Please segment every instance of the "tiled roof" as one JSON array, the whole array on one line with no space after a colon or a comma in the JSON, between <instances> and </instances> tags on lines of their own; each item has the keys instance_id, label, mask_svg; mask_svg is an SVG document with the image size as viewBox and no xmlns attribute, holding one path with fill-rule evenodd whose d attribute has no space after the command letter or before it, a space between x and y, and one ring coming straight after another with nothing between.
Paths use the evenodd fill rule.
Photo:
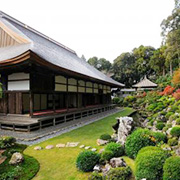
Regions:
<instances>
[{"instance_id":1,"label":"tiled roof","mask_svg":"<svg viewBox=\"0 0 180 180\"><path fill-rule=\"evenodd\" d=\"M153 87L157 87L157 84L154 83L145 77L143 80L134 85L133 86L133 87L140 88L144 88Z\"/></svg>"}]
</instances>

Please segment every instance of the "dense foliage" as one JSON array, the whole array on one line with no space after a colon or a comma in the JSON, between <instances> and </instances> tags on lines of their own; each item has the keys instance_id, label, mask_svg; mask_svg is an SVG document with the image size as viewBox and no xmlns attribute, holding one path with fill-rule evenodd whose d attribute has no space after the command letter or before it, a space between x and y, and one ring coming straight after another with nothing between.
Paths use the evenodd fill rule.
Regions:
<instances>
[{"instance_id":1,"label":"dense foliage","mask_svg":"<svg viewBox=\"0 0 180 180\"><path fill-rule=\"evenodd\" d=\"M76 165L78 169L84 172L88 172L93 170L94 166L99 162L100 156L100 155L95 152L89 151L85 151L81 152L78 156L76 161Z\"/></svg>"},{"instance_id":2,"label":"dense foliage","mask_svg":"<svg viewBox=\"0 0 180 180\"><path fill-rule=\"evenodd\" d=\"M114 142L109 143L105 148L105 151L109 151L113 152L113 157L119 157L123 155L124 153L124 149L122 145Z\"/></svg>"},{"instance_id":3,"label":"dense foliage","mask_svg":"<svg viewBox=\"0 0 180 180\"><path fill-rule=\"evenodd\" d=\"M98 174L100 173L94 172L88 177L88 180L103 180L103 179L102 175Z\"/></svg>"},{"instance_id":4,"label":"dense foliage","mask_svg":"<svg viewBox=\"0 0 180 180\"><path fill-rule=\"evenodd\" d=\"M169 157L165 162L163 169L164 171L163 176L163 180L180 180L180 157Z\"/></svg>"},{"instance_id":5,"label":"dense foliage","mask_svg":"<svg viewBox=\"0 0 180 180\"><path fill-rule=\"evenodd\" d=\"M100 139L105 140L110 140L111 138L112 137L108 134L102 134L100 137Z\"/></svg>"},{"instance_id":6,"label":"dense foliage","mask_svg":"<svg viewBox=\"0 0 180 180\"><path fill-rule=\"evenodd\" d=\"M130 157L134 159L137 155L139 150L144 147L147 146L155 145L156 140L155 139L152 135L150 131L146 129L139 129L135 130L132 134L128 136L125 144L125 153Z\"/></svg>"},{"instance_id":7,"label":"dense foliage","mask_svg":"<svg viewBox=\"0 0 180 180\"><path fill-rule=\"evenodd\" d=\"M112 169L108 172L107 177L107 179L110 180L129 180L132 172L131 173L131 169L128 167L119 167L117 168Z\"/></svg>"},{"instance_id":8,"label":"dense foliage","mask_svg":"<svg viewBox=\"0 0 180 180\"><path fill-rule=\"evenodd\" d=\"M173 136L180 137L180 127L173 127L170 132L171 135Z\"/></svg>"},{"instance_id":9,"label":"dense foliage","mask_svg":"<svg viewBox=\"0 0 180 180\"><path fill-rule=\"evenodd\" d=\"M162 180L163 172L163 166L165 161L170 155L167 151L163 151L163 150L157 147L145 147L145 149L143 148L138 154L135 163L136 170L135 171L135 175L137 180L140 180L144 178L148 180Z\"/></svg>"},{"instance_id":10,"label":"dense foliage","mask_svg":"<svg viewBox=\"0 0 180 180\"><path fill-rule=\"evenodd\" d=\"M33 178L37 173L39 170L39 168L40 166L38 161L32 157L25 155L24 154L24 159L23 163L17 165L11 165L10 166L9 161L11 157L14 152L18 152L23 153L23 152L26 147L27 146L23 145L14 144L13 146L6 148L6 150L4 153L4 155L8 158L1 164L0 165L0 180L15 180L13 179L20 180L29 180Z\"/></svg>"}]
</instances>

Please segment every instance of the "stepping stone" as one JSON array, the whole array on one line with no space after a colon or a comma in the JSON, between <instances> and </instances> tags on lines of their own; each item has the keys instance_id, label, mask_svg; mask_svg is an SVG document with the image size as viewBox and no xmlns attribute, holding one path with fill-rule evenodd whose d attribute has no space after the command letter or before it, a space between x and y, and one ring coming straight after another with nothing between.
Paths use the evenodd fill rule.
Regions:
<instances>
[{"instance_id":1,"label":"stepping stone","mask_svg":"<svg viewBox=\"0 0 180 180\"><path fill-rule=\"evenodd\" d=\"M92 148L92 149L90 150L94 152L98 150L96 148Z\"/></svg>"},{"instance_id":2,"label":"stepping stone","mask_svg":"<svg viewBox=\"0 0 180 180\"><path fill-rule=\"evenodd\" d=\"M91 146L86 146L85 149L87 150L91 148Z\"/></svg>"},{"instance_id":3,"label":"stepping stone","mask_svg":"<svg viewBox=\"0 0 180 180\"><path fill-rule=\"evenodd\" d=\"M57 144L56 147L59 148L63 148L67 145L63 144Z\"/></svg>"},{"instance_id":4,"label":"stepping stone","mask_svg":"<svg viewBox=\"0 0 180 180\"><path fill-rule=\"evenodd\" d=\"M103 148L99 150L99 152L100 154L106 150Z\"/></svg>"},{"instance_id":5,"label":"stepping stone","mask_svg":"<svg viewBox=\"0 0 180 180\"><path fill-rule=\"evenodd\" d=\"M55 147L53 145L50 145L46 146L46 149L53 149Z\"/></svg>"},{"instance_id":6,"label":"stepping stone","mask_svg":"<svg viewBox=\"0 0 180 180\"><path fill-rule=\"evenodd\" d=\"M38 146L34 147L34 150L42 150L42 147L41 146Z\"/></svg>"},{"instance_id":7,"label":"stepping stone","mask_svg":"<svg viewBox=\"0 0 180 180\"><path fill-rule=\"evenodd\" d=\"M77 147L79 143L80 142L68 142L66 146L67 147Z\"/></svg>"},{"instance_id":8,"label":"stepping stone","mask_svg":"<svg viewBox=\"0 0 180 180\"><path fill-rule=\"evenodd\" d=\"M86 145L83 145L79 146L79 148L84 148L85 146Z\"/></svg>"}]
</instances>

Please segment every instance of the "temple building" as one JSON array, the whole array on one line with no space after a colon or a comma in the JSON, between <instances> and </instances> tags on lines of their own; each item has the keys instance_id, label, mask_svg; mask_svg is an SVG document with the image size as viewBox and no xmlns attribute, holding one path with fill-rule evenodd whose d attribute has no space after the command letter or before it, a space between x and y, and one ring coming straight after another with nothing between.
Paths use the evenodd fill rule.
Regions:
<instances>
[{"instance_id":1,"label":"temple building","mask_svg":"<svg viewBox=\"0 0 180 180\"><path fill-rule=\"evenodd\" d=\"M108 77L77 56L76 52L17 20L10 16L0 11L0 88L2 91L2 96L0 92L0 128L4 129L21 130L29 131L45 127L49 125L54 125L71 120L80 118L105 111L106 111L115 107L111 103L111 88L123 87L124 85Z\"/></svg>"}]
</instances>

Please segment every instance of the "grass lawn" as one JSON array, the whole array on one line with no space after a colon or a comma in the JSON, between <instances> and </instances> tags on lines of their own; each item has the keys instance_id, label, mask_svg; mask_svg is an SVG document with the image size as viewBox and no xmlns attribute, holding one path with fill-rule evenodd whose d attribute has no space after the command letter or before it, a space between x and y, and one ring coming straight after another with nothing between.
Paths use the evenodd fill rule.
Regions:
<instances>
[{"instance_id":1,"label":"grass lawn","mask_svg":"<svg viewBox=\"0 0 180 180\"><path fill-rule=\"evenodd\" d=\"M89 173L83 173L77 170L75 164L77 156L82 149L78 147L72 148L62 148L60 149L56 148L49 150L44 149L40 151L34 151L34 147L38 145L30 146L23 152L26 154L35 157L39 161L40 165L40 170L36 176L35 176L34 180L82 180L87 179ZM84 145L94 147L98 149L103 148L96 145L96 141L100 136L102 134L107 133L112 134L113 130L112 129L112 125L116 123L115 117L125 116L129 115L133 110L129 108L125 108L124 110L120 112L110 116L98 121L77 129L59 136L48 140L39 144L37 144L44 148L48 145L55 145L59 143L75 142L79 142Z\"/></svg>"}]
</instances>

